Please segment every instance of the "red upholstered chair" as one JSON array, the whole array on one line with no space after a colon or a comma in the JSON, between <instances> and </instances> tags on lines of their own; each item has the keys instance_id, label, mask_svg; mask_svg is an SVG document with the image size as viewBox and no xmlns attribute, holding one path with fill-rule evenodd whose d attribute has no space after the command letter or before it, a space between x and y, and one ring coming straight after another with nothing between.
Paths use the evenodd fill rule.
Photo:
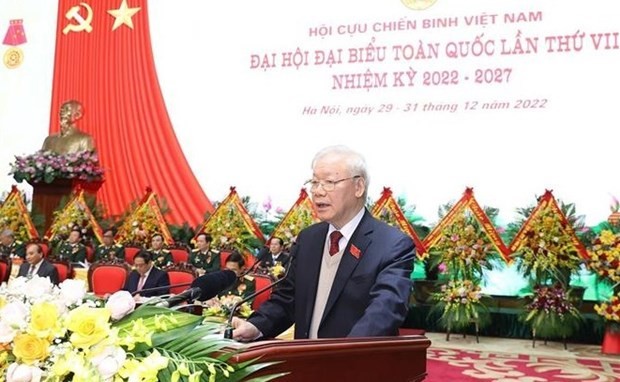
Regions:
<instances>
[{"instance_id":1,"label":"red upholstered chair","mask_svg":"<svg viewBox=\"0 0 620 382\"><path fill-rule=\"evenodd\" d=\"M66 279L73 279L75 274L72 266L70 262L63 260L55 260L50 262L57 268L59 279L59 283L61 283Z\"/></svg>"},{"instance_id":2,"label":"red upholstered chair","mask_svg":"<svg viewBox=\"0 0 620 382\"><path fill-rule=\"evenodd\" d=\"M92 263L95 261L94 257L95 253L94 248L89 245L87 245L86 248L86 258L88 262L88 263Z\"/></svg>"},{"instance_id":3,"label":"red upholstered chair","mask_svg":"<svg viewBox=\"0 0 620 382\"><path fill-rule=\"evenodd\" d=\"M253 268L256 263L257 259L255 255L250 254L245 256L245 260L246 262L245 266L248 270L249 269Z\"/></svg>"},{"instance_id":4,"label":"red upholstered chair","mask_svg":"<svg viewBox=\"0 0 620 382\"><path fill-rule=\"evenodd\" d=\"M8 281L11 274L12 265L12 261L9 259L5 257L0 257L0 283L3 282Z\"/></svg>"},{"instance_id":5,"label":"red upholstered chair","mask_svg":"<svg viewBox=\"0 0 620 382\"><path fill-rule=\"evenodd\" d=\"M173 263L176 264L187 263L189 260L189 253L186 249L180 248L171 248L170 251L173 258Z\"/></svg>"},{"instance_id":6,"label":"red upholstered chair","mask_svg":"<svg viewBox=\"0 0 620 382\"><path fill-rule=\"evenodd\" d=\"M128 264L133 265L133 261L134 257L142 248L138 247L131 247L127 246L129 247L125 247L125 262Z\"/></svg>"},{"instance_id":7,"label":"red upholstered chair","mask_svg":"<svg viewBox=\"0 0 620 382\"><path fill-rule=\"evenodd\" d=\"M165 268L165 270L168 273L170 282L171 285L180 284L191 283L196 277L196 273L194 267L190 265L180 265L175 265ZM175 287L170 288L170 294L178 294L184 291L191 286L188 285Z\"/></svg>"},{"instance_id":8,"label":"red upholstered chair","mask_svg":"<svg viewBox=\"0 0 620 382\"><path fill-rule=\"evenodd\" d=\"M41 247L44 257L48 258L50 251L50 247L47 243L41 242L39 243L38 243Z\"/></svg>"},{"instance_id":9,"label":"red upholstered chair","mask_svg":"<svg viewBox=\"0 0 620 382\"><path fill-rule=\"evenodd\" d=\"M257 292L271 284L274 281L270 277L262 275L254 275L255 279L255 286ZM271 290L267 290L260 294L253 300L252 305L252 310L257 310L260 305L267 300L268 300L271 294Z\"/></svg>"},{"instance_id":10,"label":"red upholstered chair","mask_svg":"<svg viewBox=\"0 0 620 382\"><path fill-rule=\"evenodd\" d=\"M95 262L90 267L88 271L88 279L90 291L92 291L95 295L102 296L106 294L116 292L122 289L125 283L129 273L129 267L125 264L117 263Z\"/></svg>"},{"instance_id":11,"label":"red upholstered chair","mask_svg":"<svg viewBox=\"0 0 620 382\"><path fill-rule=\"evenodd\" d=\"M230 256L231 252L222 250L220 253L221 269L226 269L225 267L228 256Z\"/></svg>"}]
</instances>

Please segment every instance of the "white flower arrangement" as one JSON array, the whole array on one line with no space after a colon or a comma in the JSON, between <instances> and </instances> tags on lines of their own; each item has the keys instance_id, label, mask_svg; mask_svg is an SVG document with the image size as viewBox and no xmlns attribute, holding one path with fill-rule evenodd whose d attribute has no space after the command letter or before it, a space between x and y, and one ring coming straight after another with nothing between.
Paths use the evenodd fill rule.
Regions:
<instances>
[{"instance_id":1,"label":"white flower arrangement","mask_svg":"<svg viewBox=\"0 0 620 382\"><path fill-rule=\"evenodd\" d=\"M195 381L206 379L212 381L238 380L268 365L254 364L230 365L225 362L227 340L213 338L219 329L218 325L202 324L202 317L150 305L143 305L136 309L134 300L130 293L123 291L113 294L106 303L89 296L83 281L69 279L55 287L48 279L35 276L31 278L20 277L0 286L0 381L14 382L65 381L83 382L90 381L158 381L162 380ZM194 346L187 348L180 345L184 341L190 341ZM210 352L222 353L222 358L214 356Z\"/></svg>"}]
</instances>

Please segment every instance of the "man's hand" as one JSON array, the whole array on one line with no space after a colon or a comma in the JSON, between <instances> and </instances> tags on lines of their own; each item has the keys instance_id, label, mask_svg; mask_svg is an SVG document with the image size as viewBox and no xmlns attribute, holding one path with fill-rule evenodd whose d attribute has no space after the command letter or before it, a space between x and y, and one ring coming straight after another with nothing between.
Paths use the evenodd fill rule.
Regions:
<instances>
[{"instance_id":1,"label":"man's hand","mask_svg":"<svg viewBox=\"0 0 620 382\"><path fill-rule=\"evenodd\" d=\"M242 342L249 342L261 337L261 333L254 325L249 322L244 320L234 316L231 323L233 328L233 339Z\"/></svg>"}]
</instances>

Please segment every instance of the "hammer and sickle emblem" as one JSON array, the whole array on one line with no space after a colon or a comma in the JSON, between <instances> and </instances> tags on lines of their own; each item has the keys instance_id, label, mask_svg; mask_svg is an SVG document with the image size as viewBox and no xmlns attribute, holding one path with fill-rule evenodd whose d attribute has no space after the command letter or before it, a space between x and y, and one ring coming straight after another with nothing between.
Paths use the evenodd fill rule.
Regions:
<instances>
[{"instance_id":1,"label":"hammer and sickle emblem","mask_svg":"<svg viewBox=\"0 0 620 382\"><path fill-rule=\"evenodd\" d=\"M69 11L64 16L69 20L76 20L78 24L68 23L63 30L63 34L67 34L70 32L80 32L85 30L87 33L92 31L91 21L92 23L93 13L92 8L86 3L82 2L79 6L75 6L71 7ZM85 20L79 12L82 5L87 11L87 15Z\"/></svg>"}]
</instances>

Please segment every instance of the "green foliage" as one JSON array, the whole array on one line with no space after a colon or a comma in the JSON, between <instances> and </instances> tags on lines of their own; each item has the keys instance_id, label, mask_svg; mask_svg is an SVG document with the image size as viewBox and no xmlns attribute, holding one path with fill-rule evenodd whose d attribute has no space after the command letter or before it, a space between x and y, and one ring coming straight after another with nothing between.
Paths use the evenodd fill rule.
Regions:
<instances>
[{"instance_id":1,"label":"green foliage","mask_svg":"<svg viewBox=\"0 0 620 382\"><path fill-rule=\"evenodd\" d=\"M186 221L181 225L167 225L176 244L177 243L181 243L189 246L194 236L194 229Z\"/></svg>"},{"instance_id":2,"label":"green foliage","mask_svg":"<svg viewBox=\"0 0 620 382\"><path fill-rule=\"evenodd\" d=\"M258 363L254 360L234 365L227 362L235 353L235 341L223 339L220 330L220 324L207 322L203 324L201 316L155 307L151 305L143 305L114 325L119 329L119 336L129 332L134 321L141 318L145 326L154 331L152 338L152 346L142 344L142 348L137 348L134 353L136 357L145 357L157 350L160 354L169 359L167 368L160 371L158 375L158 381L170 381L174 374L181 381L189 381L192 374L200 376L198 380L202 381L217 382L222 381L231 382L244 380L256 372L275 363ZM166 316L170 322L174 322L174 329L162 330L157 323L162 321L161 316ZM249 380L258 381L268 381L276 378L284 374L274 374Z\"/></svg>"}]
</instances>

